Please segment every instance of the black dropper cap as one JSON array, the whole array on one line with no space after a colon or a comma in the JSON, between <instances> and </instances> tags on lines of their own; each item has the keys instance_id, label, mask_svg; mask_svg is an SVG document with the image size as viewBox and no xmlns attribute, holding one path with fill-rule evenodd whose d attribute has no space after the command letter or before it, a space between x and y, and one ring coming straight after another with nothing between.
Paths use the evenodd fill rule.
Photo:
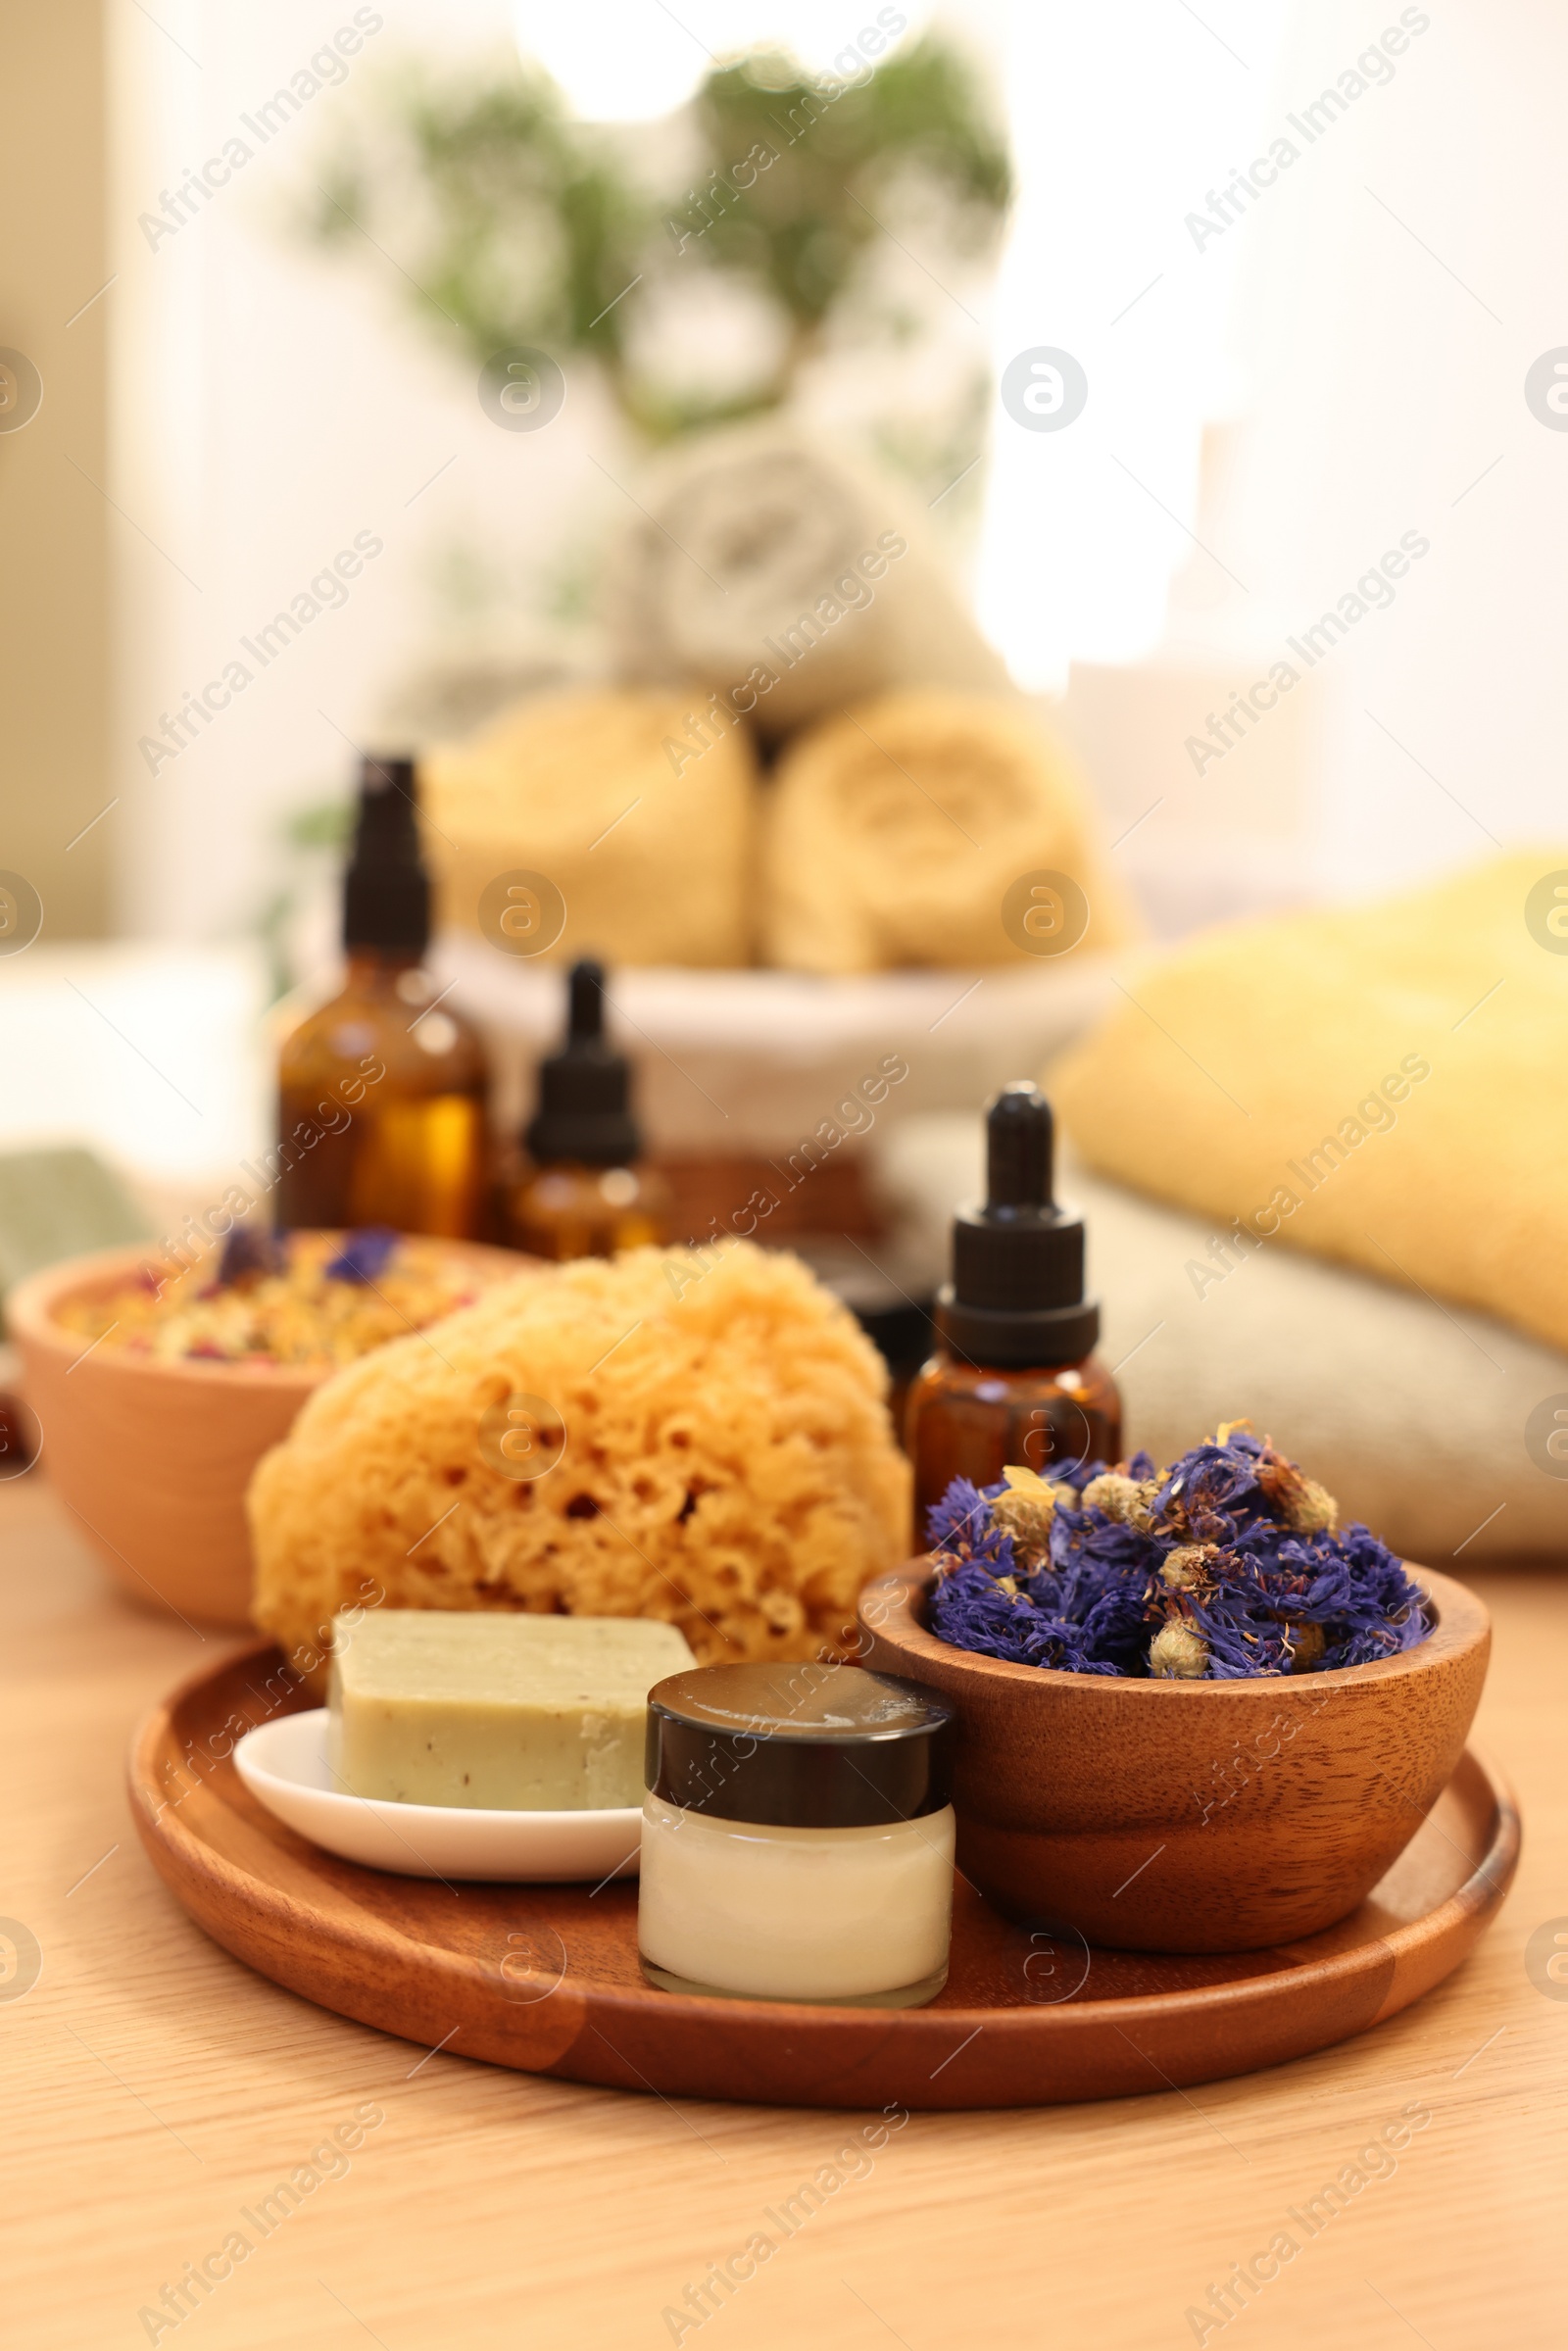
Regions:
<instances>
[{"instance_id":1,"label":"black dropper cap","mask_svg":"<svg viewBox=\"0 0 1568 2351\"><path fill-rule=\"evenodd\" d=\"M604 973L599 961L585 958L573 963L569 976L567 1035L561 1051L540 1063L539 1107L523 1134L526 1151L536 1165L571 1161L597 1166L626 1166L640 1155L640 1136L629 1109L630 1072L627 1060L608 1044L604 1035Z\"/></svg>"},{"instance_id":2,"label":"black dropper cap","mask_svg":"<svg viewBox=\"0 0 1568 2351\"><path fill-rule=\"evenodd\" d=\"M405 758L366 758L362 761L359 802L352 852L343 882L343 942L346 950L365 949L422 957L428 944L430 928L430 883L422 860L416 818L417 778L414 761Z\"/></svg>"},{"instance_id":3,"label":"black dropper cap","mask_svg":"<svg viewBox=\"0 0 1568 2351\"><path fill-rule=\"evenodd\" d=\"M1099 1338L1099 1303L1084 1298L1084 1226L1080 1216L1055 1204L1053 1196L1054 1114L1041 1091L1025 1080L1005 1086L987 1106L988 1195L985 1204L958 1211L953 1227L953 1281L939 1294L938 1328L954 1351L982 1365L1050 1367L1078 1361L1090 1352Z\"/></svg>"}]
</instances>

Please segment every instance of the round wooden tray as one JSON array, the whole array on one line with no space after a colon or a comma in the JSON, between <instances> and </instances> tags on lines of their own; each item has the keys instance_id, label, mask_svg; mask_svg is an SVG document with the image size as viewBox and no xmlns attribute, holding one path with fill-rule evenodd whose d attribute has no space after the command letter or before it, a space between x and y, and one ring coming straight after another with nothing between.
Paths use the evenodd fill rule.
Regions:
<instances>
[{"instance_id":1,"label":"round wooden tray","mask_svg":"<svg viewBox=\"0 0 1568 2351\"><path fill-rule=\"evenodd\" d=\"M1087 1948L1073 1936L1009 1924L963 1882L956 1884L951 1980L923 2010L886 2011L679 1997L647 1986L636 1956L636 1886L491 1886L402 1878L359 1867L315 1848L257 1805L227 1758L245 1729L314 1702L271 1644L257 1643L184 1683L144 1724L129 1758L129 1795L140 1837L175 1897L215 1940L265 1975L325 2007L421 2045L533 2072L634 2090L838 2109L1015 2107L1141 2093L1256 2070L1349 2037L1400 2010L1447 1975L1469 1953L1508 1889L1519 1854L1519 1817L1506 1788L1468 1751L1427 1821L1368 1900L1340 1926L1288 1947L1191 1959Z\"/></svg>"}]
</instances>

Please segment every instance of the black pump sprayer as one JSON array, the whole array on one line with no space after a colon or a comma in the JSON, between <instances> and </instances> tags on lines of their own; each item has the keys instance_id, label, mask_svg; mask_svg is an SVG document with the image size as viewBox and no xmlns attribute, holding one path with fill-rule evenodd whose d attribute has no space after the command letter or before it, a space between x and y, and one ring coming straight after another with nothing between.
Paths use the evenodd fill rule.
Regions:
<instances>
[{"instance_id":1,"label":"black pump sprayer","mask_svg":"<svg viewBox=\"0 0 1568 2351\"><path fill-rule=\"evenodd\" d=\"M416 819L417 779L414 760L404 758L366 758L362 761L359 801L351 854L343 878L343 942L346 950L363 949L423 957L430 931L430 883L422 858Z\"/></svg>"}]
</instances>

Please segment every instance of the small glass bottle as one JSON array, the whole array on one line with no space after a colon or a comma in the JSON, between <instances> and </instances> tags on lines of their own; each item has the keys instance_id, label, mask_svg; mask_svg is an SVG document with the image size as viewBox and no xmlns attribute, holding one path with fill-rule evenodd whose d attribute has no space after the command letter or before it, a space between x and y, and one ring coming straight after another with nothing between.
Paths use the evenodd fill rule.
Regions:
<instances>
[{"instance_id":1,"label":"small glass bottle","mask_svg":"<svg viewBox=\"0 0 1568 2351\"><path fill-rule=\"evenodd\" d=\"M947 1979L954 1871L955 1815L950 1801L954 1709L938 1692L898 1678L825 1661L701 1667L669 1677L650 1690L639 1902L639 1946L645 1977L659 1988L676 1992L835 2005L907 2007L931 2000Z\"/></svg>"},{"instance_id":2,"label":"small glass bottle","mask_svg":"<svg viewBox=\"0 0 1568 2351\"><path fill-rule=\"evenodd\" d=\"M609 1045L604 1034L604 972L597 960L581 959L571 967L568 988L568 1026L563 1048L540 1064L538 1110L523 1134L525 1160L521 1173L503 1187L502 1235L512 1247L554 1261L603 1255L666 1239L669 1208L668 1187L659 1173L640 1164L641 1141L630 1107L631 1075L628 1061Z\"/></svg>"},{"instance_id":3,"label":"small glass bottle","mask_svg":"<svg viewBox=\"0 0 1568 2351\"><path fill-rule=\"evenodd\" d=\"M1000 1480L1006 1465L1025 1465L1048 1477L1093 1459L1115 1463L1122 1451L1119 1391L1093 1351L1099 1336L1099 1306L1084 1297L1084 1226L1081 1218L1053 1200L1053 1114L1040 1089L1021 1081L1004 1089L987 1107L988 1196L984 1205L960 1211L954 1221L953 1280L940 1294L936 1320L941 1345L911 1385L906 1409L906 1446L913 1461L917 1539L923 1540L926 1513L957 1476L983 1487Z\"/></svg>"},{"instance_id":4,"label":"small glass bottle","mask_svg":"<svg viewBox=\"0 0 1568 2351\"><path fill-rule=\"evenodd\" d=\"M472 1026L443 999L421 964L429 938L429 880L419 853L413 761L365 759L354 843L344 879L343 938L348 971L341 992L302 1021L283 1041L279 1061L277 1223L281 1228L386 1226L402 1232L474 1238L480 1230L485 1200L488 1071L483 1044Z\"/></svg>"}]
</instances>

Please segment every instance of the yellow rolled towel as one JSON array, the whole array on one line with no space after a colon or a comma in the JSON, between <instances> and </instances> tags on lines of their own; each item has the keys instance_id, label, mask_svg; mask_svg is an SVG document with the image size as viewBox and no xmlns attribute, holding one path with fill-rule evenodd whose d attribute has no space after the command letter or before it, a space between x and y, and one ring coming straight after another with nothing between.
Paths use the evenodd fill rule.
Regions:
<instances>
[{"instance_id":1,"label":"yellow rolled towel","mask_svg":"<svg viewBox=\"0 0 1568 2351\"><path fill-rule=\"evenodd\" d=\"M1067 755L1026 706L985 696L905 690L856 705L793 740L779 767L764 836L762 890L764 955L769 962L809 971L849 973L903 966L966 967L1023 960L1079 933L1089 951L1123 943L1133 928L1124 896L1099 856L1081 783ZM1044 892L1038 905L1030 904L1026 876L1065 874L1083 895L1084 905Z\"/></svg>"},{"instance_id":2,"label":"yellow rolled towel","mask_svg":"<svg viewBox=\"0 0 1568 2351\"><path fill-rule=\"evenodd\" d=\"M678 1625L701 1661L804 1657L844 1639L860 1586L906 1555L910 1475L888 1421L885 1365L847 1310L794 1258L737 1243L724 1252L644 1251L529 1271L423 1333L386 1346L323 1384L256 1472L247 1497L256 1566L255 1617L308 1672L318 1668L323 1626L351 1604L649 1617Z\"/></svg>"},{"instance_id":3,"label":"yellow rolled towel","mask_svg":"<svg viewBox=\"0 0 1568 2351\"><path fill-rule=\"evenodd\" d=\"M485 890L503 873L528 870L546 876L564 900L565 924L547 953L559 959L598 952L623 964L733 965L751 960L750 878L756 779L751 748L741 729L723 731L699 758L672 758L665 745L687 739L690 703L666 694L597 688L529 700L512 708L472 739L435 750L422 764L428 857L436 878L442 921L493 936L494 907L484 905Z\"/></svg>"},{"instance_id":4,"label":"yellow rolled towel","mask_svg":"<svg viewBox=\"0 0 1568 2351\"><path fill-rule=\"evenodd\" d=\"M1205 938L1129 983L1130 998L1052 1074L1055 1101L1079 1149L1094 1167L1213 1220L1212 1281L1230 1280L1256 1248L1282 1242L1494 1313L1559 1347L1568 1344L1568 1090L1560 1080L1568 1038L1568 955L1550 922L1568 906L1568 854L1511 854L1387 903L1310 912ZM1376 1365L1346 1366L1348 1374L1376 1378ZM1211 1276L1200 1266L1191 1276L1200 1294Z\"/></svg>"}]
</instances>

